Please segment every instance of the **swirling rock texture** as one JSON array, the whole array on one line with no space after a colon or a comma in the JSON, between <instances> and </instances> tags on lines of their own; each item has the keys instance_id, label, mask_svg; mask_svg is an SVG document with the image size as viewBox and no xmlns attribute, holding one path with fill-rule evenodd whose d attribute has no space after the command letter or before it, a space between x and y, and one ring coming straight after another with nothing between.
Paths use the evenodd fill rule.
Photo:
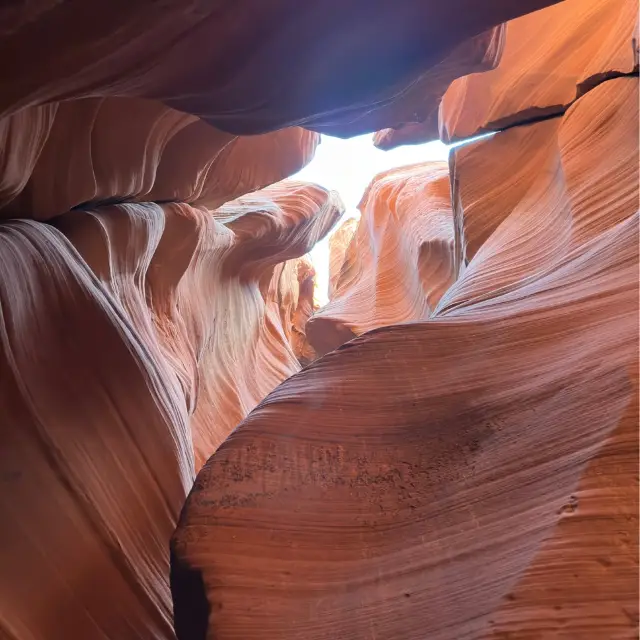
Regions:
<instances>
[{"instance_id":1,"label":"swirling rock texture","mask_svg":"<svg viewBox=\"0 0 640 640\"><path fill-rule=\"evenodd\" d=\"M290 338L307 309L310 272L301 272L299 258L336 222L343 208L337 197L314 185L285 182L212 212L182 204L123 204L70 212L54 220L56 227L31 221L12 221L0 226L1 257L4 276L0 292L2 315L2 488L0 495L3 517L1 555L0 608L3 634L17 638L172 638L173 630L169 587L168 542L195 471L246 413L283 379L300 369Z\"/></svg>"},{"instance_id":2,"label":"swirling rock texture","mask_svg":"<svg viewBox=\"0 0 640 640\"><path fill-rule=\"evenodd\" d=\"M537 103L522 92L549 80L532 74L497 121L482 117L477 129L514 128L456 154L451 166L414 167L380 178L368 192L364 214L385 224L363 223L348 248L329 312L356 312L348 297L358 294L368 317L353 321L345 338L363 335L299 371L313 357L313 276L304 255L337 221L343 208L336 196L314 185L280 181L311 160L322 130L345 135L415 123L433 132L435 107L450 80L480 70L487 84L508 57L510 21L557 0L415 2L343 0L226 3L48 0L4 4L0 14L0 257L0 636L20 640L174 639L168 541L184 508L173 542L172 586L178 636L189 638L301 638L630 637L637 622L637 504L637 381L627 373L637 358L637 223L634 208L632 78L609 79L630 72L620 35L629 24L594 6L590 27L571 35L576 44L597 29L609 58L593 55L595 73L570 72L574 95L553 112L555 122L522 127ZM497 144L520 170L516 194L495 198L499 169L490 164ZM449 221L443 243L426 210L435 197ZM544 173L509 139L531 133ZM409 287L410 300L388 303L390 272ZM447 260L436 259L426 246L445 245ZM204 466L185 505L195 474L223 440L222 448ZM384 295L370 306L367 286ZM367 255L365 237L384 253ZM440 264L455 283L446 292ZM376 276L353 270L368 261Z\"/></svg>"},{"instance_id":3,"label":"swirling rock texture","mask_svg":"<svg viewBox=\"0 0 640 640\"><path fill-rule=\"evenodd\" d=\"M574 100L605 79L638 73L638 4L632 0L566 0L555 6L509 21L505 26L499 42L500 56L489 72L466 75L454 81L444 95L440 109L440 138L447 143L462 140L484 132L501 130L522 122L562 114ZM375 138L375 145L387 149L403 144L415 144L437 139L437 127L431 121L379 132ZM431 109L433 101L426 101Z\"/></svg>"},{"instance_id":4,"label":"swirling rock texture","mask_svg":"<svg viewBox=\"0 0 640 640\"><path fill-rule=\"evenodd\" d=\"M361 216L358 227L348 248L329 304L317 311L307 324L307 336L318 354L325 354L351 338L378 327L428 318L444 292L452 284L454 275L454 238L448 166L445 162L434 162L391 170L376 176L365 193L359 206Z\"/></svg>"},{"instance_id":5,"label":"swirling rock texture","mask_svg":"<svg viewBox=\"0 0 640 640\"><path fill-rule=\"evenodd\" d=\"M377 325L347 330L328 347L350 340L281 384L238 426L198 474L172 541L172 575L176 628L180 638L380 638L417 639L500 638L626 639L638 636L638 102L638 79L625 70L599 69L596 74L568 73L572 94L534 123L530 111L545 106L537 98L558 81L529 64L527 39L522 46L522 82L501 88L508 129L453 150L442 180L450 179L450 286L429 306L425 290L411 307L414 318L380 314ZM361 222L345 253L331 303L311 317L306 332L314 347L314 327L340 326L338 311L359 309L367 322L376 303L395 309L394 294L418 278L418 264L410 260L384 288L379 285L409 255L420 225L397 234L406 245L388 253L381 249L410 176L425 190L438 181L416 166L376 178L363 201ZM626 5L590 5L592 26L569 31L564 50L579 50L592 30L600 30L601 59L617 57L619 38L601 39L613 24L623 27ZM492 95L496 70L469 77L487 95ZM493 111L464 133L470 135L494 127ZM442 132L453 117L446 96L440 111ZM406 219L418 218L426 198L416 198ZM460 106L461 120L475 116L470 102ZM348 294L358 292L358 303L347 306Z\"/></svg>"},{"instance_id":6,"label":"swirling rock texture","mask_svg":"<svg viewBox=\"0 0 640 640\"><path fill-rule=\"evenodd\" d=\"M75 207L125 201L168 201L185 202L199 207L216 208L228 200L278 181L298 171L312 158L319 140L319 135L299 128L291 128L261 136L239 137L219 131L193 116L178 112L154 101L120 98L74 100L56 105L26 109L5 120L9 142L15 137L16 152L8 145L8 158L15 157L15 171L7 171L7 186L0 191L0 216L6 218L27 217L44 220L60 215Z\"/></svg>"},{"instance_id":7,"label":"swirling rock texture","mask_svg":"<svg viewBox=\"0 0 640 640\"><path fill-rule=\"evenodd\" d=\"M329 298L333 298L344 264L350 264L355 257L355 244L354 251L350 251L352 240L358 227L358 218L351 217L342 222L329 238L329 281L328 292Z\"/></svg>"}]
</instances>

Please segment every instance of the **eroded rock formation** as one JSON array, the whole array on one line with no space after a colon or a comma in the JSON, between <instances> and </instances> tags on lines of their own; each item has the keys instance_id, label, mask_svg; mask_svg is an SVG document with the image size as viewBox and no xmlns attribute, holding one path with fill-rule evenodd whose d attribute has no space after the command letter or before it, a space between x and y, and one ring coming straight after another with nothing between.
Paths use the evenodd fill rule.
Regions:
<instances>
[{"instance_id":1,"label":"eroded rock formation","mask_svg":"<svg viewBox=\"0 0 640 640\"><path fill-rule=\"evenodd\" d=\"M627 638L637 634L638 299L637 60L634 7L626 0L558 0L417 2L413 0L221 3L66 1L9 3L0 14L0 260L0 636L18 640L143 640L379 638ZM417 165L378 176L363 199L361 222L338 231L331 247L331 304L318 311L313 297L313 269L305 255L342 215L338 196L314 185L282 180L310 162L322 131L347 136L376 129L382 148L428 139L458 140L489 130L497 135L455 150L448 164Z\"/></svg>"},{"instance_id":2,"label":"eroded rock formation","mask_svg":"<svg viewBox=\"0 0 640 640\"><path fill-rule=\"evenodd\" d=\"M13 221L0 226L0 253L4 276L0 296L4 331L2 339L2 492L2 575L12 579L0 582L2 625L18 638L172 638L173 632L168 576L168 541L195 472L246 413L282 380L300 369L290 334L308 311L308 275L286 279L282 272L299 271L299 257L332 227L343 209L336 196L317 186L285 182L211 212L184 204L123 204L70 212L56 219L54 227L31 221Z\"/></svg>"},{"instance_id":3,"label":"eroded rock formation","mask_svg":"<svg viewBox=\"0 0 640 640\"><path fill-rule=\"evenodd\" d=\"M351 340L282 384L247 417L203 468L189 497L172 544L172 584L178 633L185 638L502 638L631 638L638 634L638 176L638 80L629 69L599 62L618 59L619 37L601 38L617 27L631 37L625 3L588 4L573 31L565 26L565 50L578 49L578 64L544 81L529 56L535 33L522 38L523 60L507 44L498 69L455 81L502 98L504 112L497 121L492 106L464 135L509 125L493 136L455 149L450 156L451 197L444 200L453 209L449 249L451 281L429 306L427 291L406 294L421 272L413 248L420 245L425 196L408 202L407 227L393 233L411 168L375 178L363 202L361 222L343 257L330 304L310 318L307 334L320 353ZM557 93L570 88L543 121L531 122L531 112L546 107L538 97ZM495 77L504 64L520 65L521 80L496 90ZM592 31L599 33L600 57L588 56L580 46L593 47ZM440 111L442 132L452 120L446 95ZM472 98L458 105L462 119L475 117ZM534 15L538 24L550 24L560 7ZM600 65L598 73L583 70L585 63ZM435 183L422 174L421 188Z\"/></svg>"},{"instance_id":4,"label":"eroded rock formation","mask_svg":"<svg viewBox=\"0 0 640 640\"><path fill-rule=\"evenodd\" d=\"M373 5L365 0L315 0L301 4L292 0L242 5L232 2L205 4L174 0L150 7L139 0L111 2L94 0L89 11L84 0L67 0L57 3L12 4L0 10L0 59L12 62L4 69L0 93L0 115L11 114L25 107L74 98L101 96L120 96L156 99L175 109L199 116L219 129L238 134L256 134L292 125L324 126L353 121L361 115L395 99L446 58L457 46L505 21L558 2L554 0L485 1L479 9L476 0L452 0L448 3L384 0Z\"/></svg>"},{"instance_id":5,"label":"eroded rock formation","mask_svg":"<svg viewBox=\"0 0 640 640\"><path fill-rule=\"evenodd\" d=\"M378 327L429 318L440 298L454 281L454 237L448 166L444 161L393 169L375 177L365 193L359 206L361 217L356 231L347 249L329 304L316 312L307 325L307 336L318 354L326 354L351 338Z\"/></svg>"},{"instance_id":6,"label":"eroded rock formation","mask_svg":"<svg viewBox=\"0 0 640 640\"><path fill-rule=\"evenodd\" d=\"M45 220L64 213L73 208L108 202L185 202L197 207L215 208L238 196L276 182L298 171L312 158L319 140L319 135L300 128L292 128L260 136L238 137L217 130L195 117L173 110L155 101L120 98L74 100L45 107L32 107L5 120L6 135L11 143L5 147L7 160L17 156L15 171L7 172L7 184L0 193L0 216L6 218L26 217Z\"/></svg>"},{"instance_id":7,"label":"eroded rock formation","mask_svg":"<svg viewBox=\"0 0 640 640\"><path fill-rule=\"evenodd\" d=\"M499 41L500 53L486 73L469 73L455 80L448 89L440 106L440 138L446 142L462 140L484 132L495 131L530 120L535 120L560 114L577 98L605 79L638 73L638 9L635 0L565 0L554 6L510 21L505 25ZM438 135L435 122L429 121L421 124L412 124L377 133L375 144L386 149L402 144L415 144L436 139ZM433 102L426 100L427 108L432 108Z\"/></svg>"}]
</instances>

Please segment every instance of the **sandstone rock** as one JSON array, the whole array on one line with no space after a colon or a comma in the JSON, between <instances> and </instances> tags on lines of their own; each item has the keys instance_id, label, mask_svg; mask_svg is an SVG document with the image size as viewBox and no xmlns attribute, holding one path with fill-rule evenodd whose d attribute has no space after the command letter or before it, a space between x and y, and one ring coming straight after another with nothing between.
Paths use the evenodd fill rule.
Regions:
<instances>
[{"instance_id":1,"label":"sandstone rock","mask_svg":"<svg viewBox=\"0 0 640 640\"><path fill-rule=\"evenodd\" d=\"M306 325L308 320L317 308L315 297L315 280L316 272L309 257L304 256L295 260L289 260L276 268L271 284L274 291L268 298L276 302L280 311L282 327L296 357L303 367L315 359L316 353L308 342L306 335Z\"/></svg>"},{"instance_id":2,"label":"sandstone rock","mask_svg":"<svg viewBox=\"0 0 640 640\"><path fill-rule=\"evenodd\" d=\"M337 284L340 278L343 267L346 261L347 266L344 268L350 268L349 266L355 257L351 256L349 250L352 241L358 226L359 219L355 218L349 218L343 222L329 238L329 285L328 294L331 299L335 294Z\"/></svg>"},{"instance_id":3,"label":"sandstone rock","mask_svg":"<svg viewBox=\"0 0 640 640\"><path fill-rule=\"evenodd\" d=\"M241 418L279 382L300 368L281 322L281 301L270 284L282 261L303 254L338 219L342 208L335 196L314 185L284 183L213 213L183 204L123 204L67 213L56 220L56 227L27 220L0 224L0 257L5 277L0 287L3 332L0 341L2 413L0 417L0 465L3 481L0 502L4 515L0 561L0 617L14 637L53 640L73 638L174 638L169 583L168 542L195 472ZM290 286L300 301L299 282L279 281L278 294L286 295ZM241 272L226 269L233 260L245 267ZM304 313L298 304L292 313Z\"/></svg>"},{"instance_id":4,"label":"sandstone rock","mask_svg":"<svg viewBox=\"0 0 640 640\"><path fill-rule=\"evenodd\" d=\"M192 420L197 467L201 466L235 426L279 383L301 368L293 348L288 320L283 328L281 315L288 305L279 299L280 294L278 264L304 255L339 219L344 207L336 195L314 185L287 181L229 203L214 212L217 220L223 223L231 235L231 243L224 254L211 257L204 296L209 310L207 314L215 318L215 331L210 334L208 349L201 354L199 366L202 371L197 406Z\"/></svg>"},{"instance_id":5,"label":"sandstone rock","mask_svg":"<svg viewBox=\"0 0 640 640\"><path fill-rule=\"evenodd\" d=\"M576 99L604 79L638 70L638 8L636 0L566 0L554 6L508 22L506 28L502 58L495 69L486 73L469 75L454 81L444 97L440 111L441 139L447 142L468 138L483 132L496 130L533 119L561 113Z\"/></svg>"},{"instance_id":6,"label":"sandstone rock","mask_svg":"<svg viewBox=\"0 0 640 640\"><path fill-rule=\"evenodd\" d=\"M23 189L31 174L49 134L57 111L57 104L50 104L22 111L0 120L0 208L15 198Z\"/></svg>"},{"instance_id":7,"label":"sandstone rock","mask_svg":"<svg viewBox=\"0 0 640 640\"><path fill-rule=\"evenodd\" d=\"M309 341L319 354L324 354L357 335L378 327L428 318L446 289L452 284L454 275L453 246L454 235L448 169L445 162L433 162L390 170L375 177L366 191L360 204L361 218L334 289L330 303L315 313L306 326Z\"/></svg>"},{"instance_id":8,"label":"sandstone rock","mask_svg":"<svg viewBox=\"0 0 640 640\"><path fill-rule=\"evenodd\" d=\"M401 638L408 639L477 637L491 628L491 620L519 580L548 555L547 542L570 512L581 475L606 441L621 425L632 396L627 370L635 365L637 330L637 215L577 249L559 268L477 308L470 307L458 317L382 328L366 334L321 359L278 387L231 435L201 471L189 497L172 544L172 582L178 638ZM617 621L624 620L624 609L637 586L625 568L624 578L616 579L622 601L609 603ZM635 554L633 539L625 538L624 556ZM625 451L625 469L637 454L637 446ZM602 627L590 627L586 637L602 637ZM599 541L610 551L619 541Z\"/></svg>"},{"instance_id":9,"label":"sandstone rock","mask_svg":"<svg viewBox=\"0 0 640 640\"><path fill-rule=\"evenodd\" d=\"M638 78L620 78L603 83L581 98L561 117L499 133L492 138L457 148L451 153L455 226L460 232L457 237L457 265L461 276L440 301L436 314L447 314L454 309L469 306L518 287L532 277L556 267L573 250L638 211Z\"/></svg>"},{"instance_id":10,"label":"sandstone rock","mask_svg":"<svg viewBox=\"0 0 640 640\"><path fill-rule=\"evenodd\" d=\"M536 0L478 3L474 0L452 0L447 3L386 0L373 4L364 0L314 0L303 4L289 0L241 5L231 2L209 4L172 0L151 6L142 0L93 1L89 12L84 0L57 2L14 3L0 13L0 59L7 61L0 86L0 114L7 115L25 107L72 98L118 96L156 99L175 109L196 115L222 130L237 134L256 134L290 125L323 125L393 100L449 55L461 43L505 21L554 3L557 0Z\"/></svg>"},{"instance_id":11,"label":"sandstone rock","mask_svg":"<svg viewBox=\"0 0 640 640\"><path fill-rule=\"evenodd\" d=\"M49 107L36 107L24 110L8 119L10 134L28 141L35 123L29 114L39 115L48 108L56 117L46 132L49 138L38 148L35 160L14 153L14 170L7 177L16 184L0 217L33 217L44 220L60 215L75 207L126 201L178 201L201 207L216 208L226 201L276 182L297 171L311 160L319 140L319 135L299 128L292 128L260 136L238 137L221 132L193 116L176 111L154 101L123 98L73 100Z\"/></svg>"},{"instance_id":12,"label":"sandstone rock","mask_svg":"<svg viewBox=\"0 0 640 640\"><path fill-rule=\"evenodd\" d=\"M55 229L29 220L0 224L0 257L3 274L0 285L2 331L0 339L0 465L2 476L0 507L3 513L0 552L0 613L3 631L18 639L65 640L72 638L174 638L168 577L169 559L166 546L194 475L193 456L184 396L165 360L154 357L153 348L133 326L121 304L105 289L63 235Z\"/></svg>"}]
</instances>

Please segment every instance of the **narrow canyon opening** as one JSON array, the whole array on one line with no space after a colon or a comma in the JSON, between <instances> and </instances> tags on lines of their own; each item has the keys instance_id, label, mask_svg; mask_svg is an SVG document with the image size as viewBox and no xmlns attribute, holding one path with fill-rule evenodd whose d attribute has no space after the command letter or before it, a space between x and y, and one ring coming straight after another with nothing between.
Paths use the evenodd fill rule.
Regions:
<instances>
[{"instance_id":1,"label":"narrow canyon opening","mask_svg":"<svg viewBox=\"0 0 640 640\"><path fill-rule=\"evenodd\" d=\"M0 8L0 340L0 640L625 640L638 637L638 285L639 213L638 6L633 0L329 0L241 2L63 0L10 3Z\"/></svg>"}]
</instances>

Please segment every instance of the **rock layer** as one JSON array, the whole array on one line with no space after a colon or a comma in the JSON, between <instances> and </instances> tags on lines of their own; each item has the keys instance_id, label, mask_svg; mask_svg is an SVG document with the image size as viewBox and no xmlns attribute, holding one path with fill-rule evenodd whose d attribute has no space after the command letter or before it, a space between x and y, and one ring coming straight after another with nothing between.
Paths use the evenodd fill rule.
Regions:
<instances>
[{"instance_id":1,"label":"rock layer","mask_svg":"<svg viewBox=\"0 0 640 640\"><path fill-rule=\"evenodd\" d=\"M66 0L62 2L14 3L0 10L0 59L9 61L0 86L0 115L8 115L26 107L73 98L114 96L156 99L175 109L196 115L222 130L237 134L256 134L300 123L313 126L347 120L395 99L424 74L444 60L459 44L505 21L552 4L558 0L540 0L484 2L480 8L475 0L452 0L446 3L385 0L372 4L363 0L314 0L303 4L289 0L266 3L259 2L206 4L173 0L154 6L140 0L117 1L95 0L87 12L85 0Z\"/></svg>"},{"instance_id":2,"label":"rock layer","mask_svg":"<svg viewBox=\"0 0 640 640\"><path fill-rule=\"evenodd\" d=\"M26 109L4 121L9 142L8 152L14 160L8 175L0 216L7 218L24 217L46 220L62 214L75 207L88 207L111 202L177 201L201 207L216 208L227 201L278 181L296 172L310 161L319 142L319 135L299 128L292 128L260 136L238 137L221 132L195 117L173 110L155 101L119 98L74 100L56 105Z\"/></svg>"},{"instance_id":3,"label":"rock layer","mask_svg":"<svg viewBox=\"0 0 640 640\"><path fill-rule=\"evenodd\" d=\"M172 581L178 637L311 638L445 638L476 637L490 628L492 616L528 568L537 564L546 539L571 511L574 492L586 465L618 426L633 397L627 371L635 363L634 343L637 336L637 216L574 253L559 270L456 318L384 328L367 334L319 360L280 386L238 427L198 475L173 542ZM637 585L626 580L623 601L612 606L619 622Z\"/></svg>"},{"instance_id":4,"label":"rock layer","mask_svg":"<svg viewBox=\"0 0 640 640\"><path fill-rule=\"evenodd\" d=\"M440 110L441 139L446 142L468 138L483 132L499 130L524 121L561 113L578 97L605 79L638 71L638 8L635 0L566 0L556 5L506 23L502 57L496 68L484 74L473 74L455 80L444 96Z\"/></svg>"},{"instance_id":5,"label":"rock layer","mask_svg":"<svg viewBox=\"0 0 640 640\"><path fill-rule=\"evenodd\" d=\"M5 484L0 496L3 514L0 595L0 628L19 638L174 638L168 578L168 542L195 472L241 418L277 384L300 368L281 318L304 311L299 304L283 306L282 296L300 296L298 281L282 280L277 273L307 251L339 217L343 208L335 196L314 185L283 183L211 213L182 204L124 204L71 212L57 219L55 227L31 221L9 222L0 226L0 258L5 276L0 287L2 380L1 469ZM244 269L227 269L233 261Z\"/></svg>"},{"instance_id":6,"label":"rock layer","mask_svg":"<svg viewBox=\"0 0 640 640\"><path fill-rule=\"evenodd\" d=\"M638 211L638 78L620 78L606 82L589 92L572 106L563 117L502 132L489 139L452 150L451 166L456 227L459 231L456 262L462 275L440 300L438 314L477 303L494 296L496 292L516 289L530 278L559 264L567 254Z\"/></svg>"},{"instance_id":7,"label":"rock layer","mask_svg":"<svg viewBox=\"0 0 640 640\"><path fill-rule=\"evenodd\" d=\"M434 162L391 170L376 176L365 193L359 206L361 218L347 252L329 304L314 314L307 326L308 339L319 354L328 352L351 338L378 327L428 318L444 292L453 282L454 269L453 254L454 236L448 168L445 162Z\"/></svg>"},{"instance_id":8,"label":"rock layer","mask_svg":"<svg viewBox=\"0 0 640 640\"><path fill-rule=\"evenodd\" d=\"M451 241L451 271L457 279L432 310L402 323L363 333L284 382L247 417L202 469L190 494L172 542L172 586L179 638L384 638L423 639L534 637L628 638L637 633L638 607L638 431L638 147L637 77L602 82L575 101L564 115L544 122L521 125L454 151L451 163L455 242ZM310 320L307 333L313 345L318 320L348 300L349 287L360 296L354 307L367 319L367 301L385 301L393 309L394 294L420 272L415 262L384 288L386 270L408 256L420 225L404 229L393 253L386 253L382 242L396 218L406 181L392 174L375 179L364 201L361 220L344 262L333 303ZM424 199L410 200L408 221L418 218Z\"/></svg>"}]
</instances>

